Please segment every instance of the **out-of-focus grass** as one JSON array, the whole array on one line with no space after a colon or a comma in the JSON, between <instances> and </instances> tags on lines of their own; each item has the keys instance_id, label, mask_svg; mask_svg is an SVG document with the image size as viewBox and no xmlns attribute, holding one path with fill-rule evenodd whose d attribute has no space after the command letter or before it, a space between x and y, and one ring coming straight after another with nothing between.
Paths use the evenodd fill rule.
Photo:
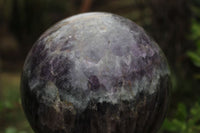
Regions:
<instances>
[{"instance_id":1,"label":"out-of-focus grass","mask_svg":"<svg viewBox=\"0 0 200 133\"><path fill-rule=\"evenodd\" d=\"M20 95L20 88L19 90L20 84L20 73L0 73L0 133L33 133L33 132L29 125L27 120L26 119L21 106Z\"/></svg>"}]
</instances>

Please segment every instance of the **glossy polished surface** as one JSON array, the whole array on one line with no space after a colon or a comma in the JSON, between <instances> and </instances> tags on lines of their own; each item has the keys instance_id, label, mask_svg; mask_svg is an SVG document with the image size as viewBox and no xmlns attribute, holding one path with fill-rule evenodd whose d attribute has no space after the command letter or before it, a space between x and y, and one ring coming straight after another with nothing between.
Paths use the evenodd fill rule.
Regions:
<instances>
[{"instance_id":1,"label":"glossy polished surface","mask_svg":"<svg viewBox=\"0 0 200 133\"><path fill-rule=\"evenodd\" d=\"M74 16L59 22L43 34L34 45L25 62L22 75L21 86L22 103L27 117L32 127L36 133L155 133L162 123L167 109L169 97L170 79L169 77L170 73L166 60L162 52L156 43L148 37L144 30L133 22L120 16L108 13L87 13Z\"/></svg>"}]
</instances>

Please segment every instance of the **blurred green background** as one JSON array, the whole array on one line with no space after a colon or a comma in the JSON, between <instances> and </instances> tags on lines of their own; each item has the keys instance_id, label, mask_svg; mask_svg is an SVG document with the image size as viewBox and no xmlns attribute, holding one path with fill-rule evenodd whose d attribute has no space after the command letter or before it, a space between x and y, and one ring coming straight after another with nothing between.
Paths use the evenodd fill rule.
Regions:
<instances>
[{"instance_id":1,"label":"blurred green background","mask_svg":"<svg viewBox=\"0 0 200 133\"><path fill-rule=\"evenodd\" d=\"M53 24L62 19L78 13L92 11L101 11L115 13L131 19L144 28L158 43L164 52L169 62L170 68L171 66L173 88L171 91L171 102L167 117L159 133L200 133L200 0L56 0L0 0L0 133L33 133L25 117L21 107L19 90L20 84L20 75L25 57L33 44L42 33Z\"/></svg>"}]
</instances>

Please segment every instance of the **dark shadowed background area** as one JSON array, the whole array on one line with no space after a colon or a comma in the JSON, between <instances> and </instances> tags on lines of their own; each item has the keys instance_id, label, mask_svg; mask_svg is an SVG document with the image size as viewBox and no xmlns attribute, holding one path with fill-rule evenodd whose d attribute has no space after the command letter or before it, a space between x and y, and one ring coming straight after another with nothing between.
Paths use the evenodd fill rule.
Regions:
<instances>
[{"instance_id":1,"label":"dark shadowed background area","mask_svg":"<svg viewBox=\"0 0 200 133\"><path fill-rule=\"evenodd\" d=\"M28 52L39 36L48 28L60 20L65 18L82 12L97 11L111 12L128 18L134 21L145 29L154 39L160 46L164 52L169 62L170 68L171 66L173 88L171 91L171 102L167 117L159 133L200 133L200 0L115 0L34 0L0 0L0 133L33 133L25 117L21 107L19 90L20 84L20 74L22 70L23 63Z\"/></svg>"}]
</instances>

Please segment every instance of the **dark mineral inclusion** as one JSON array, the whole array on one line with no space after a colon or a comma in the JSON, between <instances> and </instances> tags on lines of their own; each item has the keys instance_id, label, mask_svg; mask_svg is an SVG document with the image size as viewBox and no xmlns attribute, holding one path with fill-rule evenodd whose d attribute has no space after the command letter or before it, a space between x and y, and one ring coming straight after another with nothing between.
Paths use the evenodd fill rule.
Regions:
<instances>
[{"instance_id":1,"label":"dark mineral inclusion","mask_svg":"<svg viewBox=\"0 0 200 133\"><path fill-rule=\"evenodd\" d=\"M166 59L161 50L155 42L148 37L144 30L133 22L120 16L108 13L85 13L68 18L61 21L45 32L37 41L34 45L27 58L24 65L21 82L21 88L22 104L26 115L35 133L155 133L161 125L165 116L169 98L170 79L169 77L170 73Z\"/></svg>"}]
</instances>

